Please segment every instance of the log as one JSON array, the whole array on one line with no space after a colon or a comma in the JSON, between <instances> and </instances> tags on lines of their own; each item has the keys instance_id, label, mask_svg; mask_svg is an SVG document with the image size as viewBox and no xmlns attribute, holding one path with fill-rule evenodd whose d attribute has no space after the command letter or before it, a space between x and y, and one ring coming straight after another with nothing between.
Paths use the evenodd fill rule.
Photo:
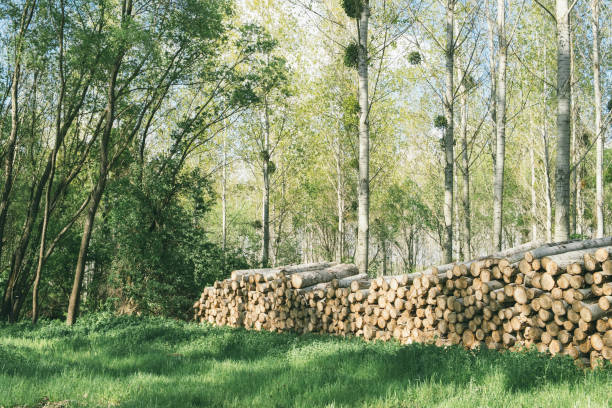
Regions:
<instances>
[{"instance_id":1,"label":"log","mask_svg":"<svg viewBox=\"0 0 612 408\"><path fill-rule=\"evenodd\" d=\"M599 308L603 311L607 311L611 309L612 307L612 296L603 296L599 298L598 303Z\"/></svg>"},{"instance_id":2,"label":"log","mask_svg":"<svg viewBox=\"0 0 612 408\"><path fill-rule=\"evenodd\" d=\"M586 322L591 322L596 320L609 314L612 314L612 310L604 310L600 307L599 307L598 303L583 303L580 312L580 318Z\"/></svg>"},{"instance_id":3,"label":"log","mask_svg":"<svg viewBox=\"0 0 612 408\"><path fill-rule=\"evenodd\" d=\"M304 287L312 286L319 283L331 281L333 279L340 279L357 274L358 270L356 266L351 264L340 264L320 270L312 270L295 273L291 275L291 283L293 288L300 289Z\"/></svg>"},{"instance_id":4,"label":"log","mask_svg":"<svg viewBox=\"0 0 612 408\"><path fill-rule=\"evenodd\" d=\"M238 280L242 277L246 277L257 274L261 274L265 276L270 276L283 272L287 275L302 272L320 270L334 266L337 263L331 262L319 262L315 263L295 265L290 265L273 268L250 269L244 270L236 270L231 273L231 280Z\"/></svg>"},{"instance_id":5,"label":"log","mask_svg":"<svg viewBox=\"0 0 612 408\"><path fill-rule=\"evenodd\" d=\"M580 249L571 251L548 255L542 259L542 264L550 275L553 276L560 272L560 270L564 270L571 266L571 269L575 269L577 265L585 265L585 258L588 259L591 255L593 251L593 248L587 248L585 249ZM605 251L612 250L612 246L607 246L597 248ZM597 267L593 266L591 270ZM592 240L595 241L600 241L598 240ZM611 236L610 240L612 240ZM599 239L604 240L606 239Z\"/></svg>"},{"instance_id":6,"label":"log","mask_svg":"<svg viewBox=\"0 0 612 408\"><path fill-rule=\"evenodd\" d=\"M602 263L608 260L610 251L605 248L598 248L600 249L596 250L594 256L596 260L600 263Z\"/></svg>"},{"instance_id":7,"label":"log","mask_svg":"<svg viewBox=\"0 0 612 408\"><path fill-rule=\"evenodd\" d=\"M340 279L338 281L338 287L341 288L352 288L352 283L360 280L364 281L368 279L368 275L364 273L365 274L359 274ZM361 288L367 288L365 287L361 287L357 286L357 290Z\"/></svg>"},{"instance_id":8,"label":"log","mask_svg":"<svg viewBox=\"0 0 612 408\"><path fill-rule=\"evenodd\" d=\"M584 250L612 246L612 237L604 237L606 238L601 238L589 240L575 240L557 243L546 244L525 254L525 259L532 258L542 258L560 254ZM522 257L518 259L508 259L512 262L518 262Z\"/></svg>"},{"instance_id":9,"label":"log","mask_svg":"<svg viewBox=\"0 0 612 408\"><path fill-rule=\"evenodd\" d=\"M452 270L455 265L462 265L471 270L471 264L480 262L498 258L498 259L505 258L513 259L518 256L517 261L523 258L524 254L529 251L542 246L544 241L532 241L515 247L506 249L495 253L459 263L451 263L428 268L422 273L443 273L449 270ZM576 241L567 241L571 243ZM515 262L513 260L509 263Z\"/></svg>"}]
</instances>

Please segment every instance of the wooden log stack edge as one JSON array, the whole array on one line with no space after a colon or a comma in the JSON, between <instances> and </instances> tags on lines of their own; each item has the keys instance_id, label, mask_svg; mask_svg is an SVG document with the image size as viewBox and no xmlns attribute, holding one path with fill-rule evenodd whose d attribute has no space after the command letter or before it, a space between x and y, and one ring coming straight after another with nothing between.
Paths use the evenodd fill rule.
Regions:
<instances>
[{"instance_id":1,"label":"wooden log stack edge","mask_svg":"<svg viewBox=\"0 0 612 408\"><path fill-rule=\"evenodd\" d=\"M353 335L369 340L397 340L405 344L416 342L430 342L440 345L456 344L470 349L480 346L491 348L516 350L531 347L553 355L562 354L571 356L579 365L595 367L612 358L612 237L593 240L564 242L559 244L525 245L499 254L410 274L372 278L358 272L356 265L326 262L275 268L234 271L229 278L204 289L200 298L194 305L194 319L201 322L257 330L327 333L344 336Z\"/></svg>"}]
</instances>

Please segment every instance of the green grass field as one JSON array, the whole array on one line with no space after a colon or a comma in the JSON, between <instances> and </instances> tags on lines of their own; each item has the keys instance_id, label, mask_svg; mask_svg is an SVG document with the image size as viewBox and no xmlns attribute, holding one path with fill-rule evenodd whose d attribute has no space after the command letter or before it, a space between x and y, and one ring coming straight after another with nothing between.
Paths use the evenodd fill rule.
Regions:
<instances>
[{"instance_id":1,"label":"green grass field","mask_svg":"<svg viewBox=\"0 0 612 408\"><path fill-rule=\"evenodd\" d=\"M71 329L58 322L44 323L35 328L27 324L0 326L0 406L57 407L358 407L612 407L612 368L581 371L567 358L552 358L534 353L501 353L485 350L470 352L454 347L444 349L420 344L401 346L396 343L367 343L359 339L251 332L237 329L207 327L161 319L116 318L104 315L95 315L84 319Z\"/></svg>"}]
</instances>

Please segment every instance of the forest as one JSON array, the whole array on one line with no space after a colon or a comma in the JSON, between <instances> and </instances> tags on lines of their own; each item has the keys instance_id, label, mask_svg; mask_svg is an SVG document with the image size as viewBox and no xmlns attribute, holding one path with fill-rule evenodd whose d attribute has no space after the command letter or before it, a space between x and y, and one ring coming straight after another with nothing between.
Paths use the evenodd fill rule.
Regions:
<instances>
[{"instance_id":1,"label":"forest","mask_svg":"<svg viewBox=\"0 0 612 408\"><path fill-rule=\"evenodd\" d=\"M612 235L612 148L609 143L612 102L611 8L608 0L96 0L0 0L0 321L63 319L70 326L89 311L190 318L192 304L204 287L238 269L324 261L356 263L360 272L375 276L415 272L437 264L474 258L529 242L556 242Z\"/></svg>"}]
</instances>

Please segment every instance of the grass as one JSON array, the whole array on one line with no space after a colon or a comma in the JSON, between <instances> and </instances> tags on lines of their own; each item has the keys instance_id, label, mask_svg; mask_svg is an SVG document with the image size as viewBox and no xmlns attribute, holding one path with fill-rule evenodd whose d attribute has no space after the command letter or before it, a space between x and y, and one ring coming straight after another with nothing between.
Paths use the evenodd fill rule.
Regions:
<instances>
[{"instance_id":1,"label":"grass","mask_svg":"<svg viewBox=\"0 0 612 408\"><path fill-rule=\"evenodd\" d=\"M263 333L196 325L164 319L147 319L93 315L81 320L75 327L67 328L60 322L46 322L36 327L24 323L16 325L0 325L0 406L61 407L401 407L612 407L612 368L585 371L577 369L568 358L551 358L534 352L516 353L481 350L469 352L457 347L443 348L420 344L401 346L396 343L368 343L356 338L345 339L328 336Z\"/></svg>"}]
</instances>

